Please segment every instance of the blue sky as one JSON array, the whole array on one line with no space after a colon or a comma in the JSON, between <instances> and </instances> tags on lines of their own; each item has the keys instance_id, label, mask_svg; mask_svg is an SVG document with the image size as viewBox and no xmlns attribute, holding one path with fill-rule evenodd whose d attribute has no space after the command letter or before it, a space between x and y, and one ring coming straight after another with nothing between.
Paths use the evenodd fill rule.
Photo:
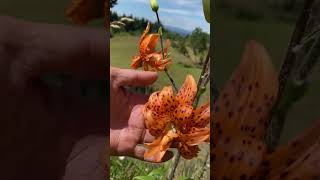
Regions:
<instances>
[{"instance_id":1,"label":"blue sky","mask_svg":"<svg viewBox=\"0 0 320 180\"><path fill-rule=\"evenodd\" d=\"M202 28L206 32L210 32L210 26L205 20L203 13L202 0L158 0L159 6L159 13L160 19L165 26L167 25L180 28L191 31L198 27ZM149 4L149 0L118 0L118 4L111 10L116 12L120 14L126 13L126 15L131 14L137 17L143 17L153 22L157 21L156 20L156 15L151 9Z\"/></svg>"}]
</instances>

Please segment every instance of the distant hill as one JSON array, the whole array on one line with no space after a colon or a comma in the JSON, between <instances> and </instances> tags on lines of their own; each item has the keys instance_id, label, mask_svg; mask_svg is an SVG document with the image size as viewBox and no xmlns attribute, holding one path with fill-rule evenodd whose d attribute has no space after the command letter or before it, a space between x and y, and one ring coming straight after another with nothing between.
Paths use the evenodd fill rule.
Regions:
<instances>
[{"instance_id":1,"label":"distant hill","mask_svg":"<svg viewBox=\"0 0 320 180\"><path fill-rule=\"evenodd\" d=\"M165 26L164 28L168 30L179 34L183 36L184 36L188 35L192 33L192 31L186 30L181 28L170 26Z\"/></svg>"}]
</instances>

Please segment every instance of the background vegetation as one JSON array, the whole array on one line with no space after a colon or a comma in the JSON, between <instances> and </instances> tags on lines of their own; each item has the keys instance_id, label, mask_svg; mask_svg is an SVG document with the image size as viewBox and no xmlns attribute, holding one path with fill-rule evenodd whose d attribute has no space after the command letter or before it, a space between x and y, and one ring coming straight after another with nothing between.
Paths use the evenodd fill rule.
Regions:
<instances>
[{"instance_id":1,"label":"background vegetation","mask_svg":"<svg viewBox=\"0 0 320 180\"><path fill-rule=\"evenodd\" d=\"M168 30L165 26L161 25L163 27L163 37L166 39L170 39L172 47L173 47L183 55L187 57L187 60L180 62L187 66L196 66L201 67L204 62L209 46L210 36L209 34L205 32L200 28L196 28L189 34L185 35L175 32ZM143 31L148 24L148 20L144 18L137 18L132 15L128 15L124 14L120 15L116 12L112 11L110 19L111 22L115 21L119 21L123 17L128 17L134 20L134 22L125 24L127 25L120 29L111 29L111 37L115 36L118 34L128 34L134 36L140 36ZM160 27L158 23L154 23L150 22L152 26L153 32L156 32Z\"/></svg>"}]
</instances>

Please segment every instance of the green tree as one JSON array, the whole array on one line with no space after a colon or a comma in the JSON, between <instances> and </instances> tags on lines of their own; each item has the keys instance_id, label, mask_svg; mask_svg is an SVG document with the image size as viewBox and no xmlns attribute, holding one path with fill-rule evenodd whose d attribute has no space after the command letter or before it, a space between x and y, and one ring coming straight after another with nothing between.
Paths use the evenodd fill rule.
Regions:
<instances>
[{"instance_id":1,"label":"green tree","mask_svg":"<svg viewBox=\"0 0 320 180\"><path fill-rule=\"evenodd\" d=\"M207 33L203 32L201 28L197 27L192 33L189 38L190 38L190 45L193 50L195 54L197 54L206 50L207 50L207 45L209 41L209 35Z\"/></svg>"},{"instance_id":2,"label":"green tree","mask_svg":"<svg viewBox=\"0 0 320 180\"><path fill-rule=\"evenodd\" d=\"M116 4L117 6L117 0L110 0L110 7L113 8Z\"/></svg>"}]
</instances>

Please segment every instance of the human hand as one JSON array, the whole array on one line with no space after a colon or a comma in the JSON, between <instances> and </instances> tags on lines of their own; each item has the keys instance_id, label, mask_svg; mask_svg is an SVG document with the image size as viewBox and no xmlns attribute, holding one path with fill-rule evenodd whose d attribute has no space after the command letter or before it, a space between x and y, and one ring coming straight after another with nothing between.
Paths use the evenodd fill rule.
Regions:
<instances>
[{"instance_id":1,"label":"human hand","mask_svg":"<svg viewBox=\"0 0 320 180\"><path fill-rule=\"evenodd\" d=\"M1 85L0 92L0 110L1 120L0 133L1 149L0 157L1 179L59 179L63 176L68 157L74 144L84 136L95 133L106 135L107 129L106 103L104 99L100 101L84 99L78 96L70 96L64 93L64 89L59 87L53 88L48 86L41 78L47 74L67 74L78 79L106 79L108 52L107 36L104 30L85 28L72 27L60 25L39 24L22 21L7 17L0 17L0 81Z\"/></svg>"},{"instance_id":2,"label":"human hand","mask_svg":"<svg viewBox=\"0 0 320 180\"><path fill-rule=\"evenodd\" d=\"M147 150L142 146L140 144L153 142L154 137L150 135L148 131L145 127L145 124L142 112L143 105L148 100L148 96L130 92L125 89L124 86L148 86L157 80L157 73L153 72L140 71L115 68L111 67L110 70L110 137L110 143L111 155L117 155L130 156L142 160L153 162L153 159L144 159L144 152ZM166 161L172 158L173 154L169 151L164 157L162 161Z\"/></svg>"}]
</instances>

